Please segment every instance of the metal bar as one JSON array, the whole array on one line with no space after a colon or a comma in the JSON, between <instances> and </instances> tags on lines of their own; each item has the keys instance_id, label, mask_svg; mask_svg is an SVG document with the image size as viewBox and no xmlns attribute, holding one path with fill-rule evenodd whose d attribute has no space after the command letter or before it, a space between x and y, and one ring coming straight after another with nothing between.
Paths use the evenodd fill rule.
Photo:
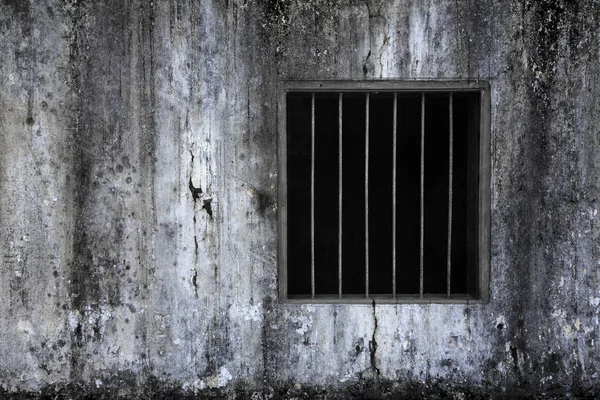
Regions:
<instances>
[{"instance_id":1,"label":"metal bar","mask_svg":"<svg viewBox=\"0 0 600 400\"><path fill-rule=\"evenodd\" d=\"M453 96L450 92L449 103L449 174L448 197L448 219L447 252L447 297L450 297L451 293L451 259L452 213L453 191Z\"/></svg>"},{"instance_id":2,"label":"metal bar","mask_svg":"<svg viewBox=\"0 0 600 400\"><path fill-rule=\"evenodd\" d=\"M339 173L339 188L338 205L339 209L338 216L339 214L338 220L339 224L338 235L338 290L339 298L342 298L342 218L342 190L343 192L342 181L343 176L342 173L342 156L343 150L342 143L342 94L340 91L339 98L338 112L339 120L339 135L338 133L339 140L339 163L338 167Z\"/></svg>"},{"instance_id":3,"label":"metal bar","mask_svg":"<svg viewBox=\"0 0 600 400\"><path fill-rule=\"evenodd\" d=\"M489 83L486 83L484 88L481 89L479 104L475 106L478 111L477 115L479 120L479 132L477 132L479 137L478 150L479 161L478 170L478 197L477 202L478 206L477 219L477 250L478 256L477 260L478 268L478 288L476 296L483 304L489 302L490 264L491 257L490 250L490 242L491 238L490 233L491 190L490 190L492 162L491 151L491 104Z\"/></svg>"},{"instance_id":4,"label":"metal bar","mask_svg":"<svg viewBox=\"0 0 600 400\"><path fill-rule=\"evenodd\" d=\"M466 295L458 297L448 298L444 296L426 295L421 299L418 294L414 296L397 296L395 299L390 296L386 297L381 297L376 300L377 305L384 304L463 304L469 305L485 303L485 302L470 295ZM292 304L359 304L372 306L373 298L365 299L363 293L356 297L347 294L340 300L337 295L330 296L324 295L319 295L314 299L309 298L309 296L303 297L298 297L294 296L283 301L283 303Z\"/></svg>"},{"instance_id":5,"label":"metal bar","mask_svg":"<svg viewBox=\"0 0 600 400\"><path fill-rule=\"evenodd\" d=\"M311 297L315 298L315 94L312 92L311 103L311 218L311 288Z\"/></svg>"},{"instance_id":6,"label":"metal bar","mask_svg":"<svg viewBox=\"0 0 600 400\"><path fill-rule=\"evenodd\" d=\"M420 159L420 296L422 299L424 292L424 162L425 128L425 93L422 93L421 102L421 145L420 152L421 150Z\"/></svg>"},{"instance_id":7,"label":"metal bar","mask_svg":"<svg viewBox=\"0 0 600 400\"><path fill-rule=\"evenodd\" d=\"M370 93L366 93L365 126L365 297L369 298L369 119L370 97Z\"/></svg>"},{"instance_id":8,"label":"metal bar","mask_svg":"<svg viewBox=\"0 0 600 400\"><path fill-rule=\"evenodd\" d=\"M392 188L392 297L396 298L396 211L397 207L396 200L396 178L397 152L397 93L394 93L393 110L393 155Z\"/></svg>"},{"instance_id":9,"label":"metal bar","mask_svg":"<svg viewBox=\"0 0 600 400\"><path fill-rule=\"evenodd\" d=\"M288 259L287 255L288 249L288 227L287 204L288 196L287 171L287 92L281 85L279 88L278 111L278 165L279 169L278 178L278 198L277 205L279 240L278 253L279 269L279 298L281 302L285 302L288 297Z\"/></svg>"}]
</instances>

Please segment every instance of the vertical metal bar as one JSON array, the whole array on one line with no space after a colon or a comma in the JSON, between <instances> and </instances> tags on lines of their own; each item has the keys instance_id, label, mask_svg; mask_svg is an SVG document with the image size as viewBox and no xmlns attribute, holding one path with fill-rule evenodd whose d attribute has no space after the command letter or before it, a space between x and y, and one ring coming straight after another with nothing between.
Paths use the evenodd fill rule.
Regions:
<instances>
[{"instance_id":1,"label":"vertical metal bar","mask_svg":"<svg viewBox=\"0 0 600 400\"><path fill-rule=\"evenodd\" d=\"M447 252L447 297L450 297L451 293L451 252L452 218L453 185L453 96L450 92L449 103L449 175L448 198L448 219Z\"/></svg>"},{"instance_id":2,"label":"vertical metal bar","mask_svg":"<svg viewBox=\"0 0 600 400\"><path fill-rule=\"evenodd\" d=\"M311 103L311 218L311 288L311 297L315 298L315 94L312 92Z\"/></svg>"},{"instance_id":3,"label":"vertical metal bar","mask_svg":"<svg viewBox=\"0 0 600 400\"><path fill-rule=\"evenodd\" d=\"M491 132L490 134L491 122L490 87L487 83L481 90L479 100L475 106L477 113L479 131L475 133L479 138L477 145L477 152L479 159L478 166L477 189L477 205L478 209L477 216L477 243L476 247L477 257L477 266L475 266L477 273L477 288L476 296L485 303L489 300L490 264L491 257L490 250L490 233L491 189L490 191L492 161L491 152Z\"/></svg>"},{"instance_id":4,"label":"vertical metal bar","mask_svg":"<svg viewBox=\"0 0 600 400\"><path fill-rule=\"evenodd\" d=\"M287 164L288 160L287 155L287 114L288 106L287 89L285 85L281 85L279 89L278 104L278 165L279 169L278 176L278 195L277 206L279 241L278 252L278 258L279 264L278 268L279 276L279 297L280 301L285 302L288 298L288 258L287 254L288 250L288 206Z\"/></svg>"},{"instance_id":5,"label":"vertical metal bar","mask_svg":"<svg viewBox=\"0 0 600 400\"><path fill-rule=\"evenodd\" d=\"M422 299L424 292L424 159L425 151L424 153L425 139L425 93L422 93L421 104L421 133L420 176L420 296Z\"/></svg>"},{"instance_id":6,"label":"vertical metal bar","mask_svg":"<svg viewBox=\"0 0 600 400\"><path fill-rule=\"evenodd\" d=\"M366 93L365 126L365 200L365 295L367 299L369 296L369 116L370 98L370 94Z\"/></svg>"},{"instance_id":7,"label":"vertical metal bar","mask_svg":"<svg viewBox=\"0 0 600 400\"><path fill-rule=\"evenodd\" d=\"M338 235L338 288L339 298L343 297L342 296L342 218L342 193L343 189L342 180L343 177L342 172L342 156L343 150L342 143L342 94L340 91L339 98L338 112L339 120L339 135L338 133L339 141L339 158L338 156L339 162L338 168L339 172L339 188L338 205L339 209L338 214L339 215L338 220L339 224Z\"/></svg>"},{"instance_id":8,"label":"vertical metal bar","mask_svg":"<svg viewBox=\"0 0 600 400\"><path fill-rule=\"evenodd\" d=\"M396 296L396 208L396 182L397 178L396 176L397 154L397 93L394 93L393 108L393 155L392 188L392 295L394 299Z\"/></svg>"}]
</instances>

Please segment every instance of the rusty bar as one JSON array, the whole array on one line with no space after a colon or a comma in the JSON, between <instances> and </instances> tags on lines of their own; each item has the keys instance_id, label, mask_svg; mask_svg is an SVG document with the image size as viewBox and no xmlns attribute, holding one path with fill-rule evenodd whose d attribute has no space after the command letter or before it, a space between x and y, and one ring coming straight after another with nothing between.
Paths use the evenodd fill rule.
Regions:
<instances>
[{"instance_id":1,"label":"rusty bar","mask_svg":"<svg viewBox=\"0 0 600 400\"><path fill-rule=\"evenodd\" d=\"M312 92L311 103L311 218L311 289L311 297L315 298L315 154L315 94Z\"/></svg>"},{"instance_id":2,"label":"rusty bar","mask_svg":"<svg viewBox=\"0 0 600 400\"><path fill-rule=\"evenodd\" d=\"M396 178L397 155L397 93L394 93L393 110L393 158L392 191L392 297L396 298L396 224L396 215L397 203L396 194L397 188L396 184L397 176Z\"/></svg>"},{"instance_id":3,"label":"rusty bar","mask_svg":"<svg viewBox=\"0 0 600 400\"><path fill-rule=\"evenodd\" d=\"M369 298L369 116L370 98L370 94L366 93L365 126L365 200L365 297Z\"/></svg>"},{"instance_id":4,"label":"rusty bar","mask_svg":"<svg viewBox=\"0 0 600 400\"><path fill-rule=\"evenodd\" d=\"M339 98L338 114L339 118L339 131L338 135L339 139L339 161L338 165L339 175L339 185L338 208L339 208L338 215L339 228L338 231L338 288L339 298L342 298L342 219L342 191L343 193L342 180L343 176L342 171L342 155L343 151L342 130L342 94L340 91Z\"/></svg>"},{"instance_id":5,"label":"rusty bar","mask_svg":"<svg viewBox=\"0 0 600 400\"><path fill-rule=\"evenodd\" d=\"M449 174L448 197L448 232L447 239L448 237L447 246L447 297L450 297L451 293L451 254L452 220L453 184L453 96L450 92L449 103Z\"/></svg>"},{"instance_id":6,"label":"rusty bar","mask_svg":"<svg viewBox=\"0 0 600 400\"><path fill-rule=\"evenodd\" d=\"M424 149L425 143L425 93L422 93L421 104L421 145L420 152L421 150L420 159L420 297L423 298L424 290L424 167L425 153Z\"/></svg>"}]
</instances>

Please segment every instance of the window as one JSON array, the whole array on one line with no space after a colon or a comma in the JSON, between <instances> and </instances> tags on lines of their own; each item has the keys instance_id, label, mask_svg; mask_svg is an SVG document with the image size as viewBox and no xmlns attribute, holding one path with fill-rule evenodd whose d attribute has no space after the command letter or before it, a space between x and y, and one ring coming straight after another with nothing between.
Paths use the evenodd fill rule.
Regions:
<instances>
[{"instance_id":1,"label":"window","mask_svg":"<svg viewBox=\"0 0 600 400\"><path fill-rule=\"evenodd\" d=\"M487 83L423 81L399 82L324 82L286 82L281 85L279 99L279 295L282 302L324 303L331 302L356 303L377 303L484 302L488 300L489 265L490 153L489 89Z\"/></svg>"}]
</instances>

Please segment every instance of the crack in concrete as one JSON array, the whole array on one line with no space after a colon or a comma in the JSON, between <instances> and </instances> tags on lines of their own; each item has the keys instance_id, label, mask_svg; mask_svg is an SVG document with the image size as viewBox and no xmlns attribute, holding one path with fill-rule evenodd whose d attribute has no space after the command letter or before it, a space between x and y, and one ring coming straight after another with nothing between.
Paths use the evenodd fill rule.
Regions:
<instances>
[{"instance_id":1,"label":"crack in concrete","mask_svg":"<svg viewBox=\"0 0 600 400\"><path fill-rule=\"evenodd\" d=\"M375 371L377 376L381 375L380 374L380 370L376 364L376 353L378 346L376 339L376 335L378 327L378 320L376 314L376 304L374 298L372 302L373 311L374 327L371 340L369 342L369 346L370 358L371 368Z\"/></svg>"},{"instance_id":2,"label":"crack in concrete","mask_svg":"<svg viewBox=\"0 0 600 400\"><path fill-rule=\"evenodd\" d=\"M189 183L189 187L191 194L192 192L192 197L194 201L194 202L200 198L203 192L201 188L202 187L195 187L192 181L192 179L190 175Z\"/></svg>"},{"instance_id":3,"label":"crack in concrete","mask_svg":"<svg viewBox=\"0 0 600 400\"><path fill-rule=\"evenodd\" d=\"M188 186L193 199L195 205L197 200L202 200L202 205L201 209L205 210L209 216L211 220L213 219L212 202L212 198L205 196L203 191L200 186L196 187L193 183L191 175L190 176ZM193 165L194 157L192 153L191 158L192 168L193 170ZM195 221L195 214L194 216L194 223Z\"/></svg>"},{"instance_id":4,"label":"crack in concrete","mask_svg":"<svg viewBox=\"0 0 600 400\"><path fill-rule=\"evenodd\" d=\"M191 281L194 288L195 296L197 299L198 297L198 285L197 281L198 275L198 243L197 236L198 235L194 234L194 265L193 275ZM196 221L194 216L194 218L194 232L195 234L195 223Z\"/></svg>"},{"instance_id":5,"label":"crack in concrete","mask_svg":"<svg viewBox=\"0 0 600 400\"><path fill-rule=\"evenodd\" d=\"M371 50L369 50L369 51L366 58L364 63L362 69L365 80L367 76L367 75L369 72L369 68L367 67L369 60L369 59L371 56Z\"/></svg>"}]
</instances>

